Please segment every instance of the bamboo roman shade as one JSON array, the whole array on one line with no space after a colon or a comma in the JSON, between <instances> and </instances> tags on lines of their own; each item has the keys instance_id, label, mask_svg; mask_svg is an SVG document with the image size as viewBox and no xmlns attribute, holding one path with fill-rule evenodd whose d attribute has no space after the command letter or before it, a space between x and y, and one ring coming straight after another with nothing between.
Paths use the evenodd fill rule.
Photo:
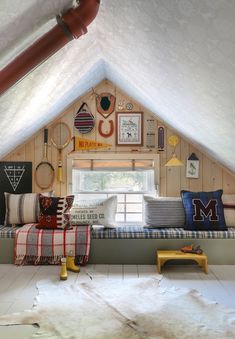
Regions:
<instances>
[{"instance_id":1,"label":"bamboo roman shade","mask_svg":"<svg viewBox=\"0 0 235 339\"><path fill-rule=\"evenodd\" d=\"M105 160L83 159L74 159L73 162L72 166L74 169L83 170L107 171L121 171L142 170L153 170L154 168L154 161L150 159L142 159L144 160L139 159L125 160L127 159L121 160L123 159L115 160Z\"/></svg>"}]
</instances>

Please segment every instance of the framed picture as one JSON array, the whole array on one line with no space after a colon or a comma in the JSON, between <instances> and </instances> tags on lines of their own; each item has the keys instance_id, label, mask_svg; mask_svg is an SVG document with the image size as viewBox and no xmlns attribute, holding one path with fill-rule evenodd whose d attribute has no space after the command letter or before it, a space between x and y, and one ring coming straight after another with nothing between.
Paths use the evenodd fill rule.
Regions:
<instances>
[{"instance_id":1,"label":"framed picture","mask_svg":"<svg viewBox=\"0 0 235 339\"><path fill-rule=\"evenodd\" d=\"M0 224L3 225L5 217L5 199L4 192L13 193L13 194L30 193L32 192L32 162L7 162L1 161L0 164Z\"/></svg>"},{"instance_id":2,"label":"framed picture","mask_svg":"<svg viewBox=\"0 0 235 339\"><path fill-rule=\"evenodd\" d=\"M116 145L123 146L130 146L134 145L141 146L143 145L143 112L116 112Z\"/></svg>"},{"instance_id":3,"label":"framed picture","mask_svg":"<svg viewBox=\"0 0 235 339\"><path fill-rule=\"evenodd\" d=\"M199 160L195 154L193 152L190 157L187 160L186 173L186 177L189 178L199 178Z\"/></svg>"}]
</instances>

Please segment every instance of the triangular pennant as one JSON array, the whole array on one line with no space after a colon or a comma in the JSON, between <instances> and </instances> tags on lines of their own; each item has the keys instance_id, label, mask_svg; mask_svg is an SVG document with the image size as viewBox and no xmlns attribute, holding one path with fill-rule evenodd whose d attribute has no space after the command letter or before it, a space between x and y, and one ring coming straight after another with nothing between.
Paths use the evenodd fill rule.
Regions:
<instances>
[{"instance_id":1,"label":"triangular pennant","mask_svg":"<svg viewBox=\"0 0 235 339\"><path fill-rule=\"evenodd\" d=\"M11 168L7 168L6 165L4 170L9 181L14 191L16 190L25 171L25 169L24 167L20 168L19 166L11 166Z\"/></svg>"},{"instance_id":2,"label":"triangular pennant","mask_svg":"<svg viewBox=\"0 0 235 339\"><path fill-rule=\"evenodd\" d=\"M196 161L200 159L196 156L196 154L195 153L192 153L188 158L187 160L191 160Z\"/></svg>"},{"instance_id":3,"label":"triangular pennant","mask_svg":"<svg viewBox=\"0 0 235 339\"><path fill-rule=\"evenodd\" d=\"M110 147L113 145L109 144L103 143L102 142L98 142L94 140L86 139L87 138L74 137L74 151L87 150L92 149L103 148Z\"/></svg>"}]
</instances>

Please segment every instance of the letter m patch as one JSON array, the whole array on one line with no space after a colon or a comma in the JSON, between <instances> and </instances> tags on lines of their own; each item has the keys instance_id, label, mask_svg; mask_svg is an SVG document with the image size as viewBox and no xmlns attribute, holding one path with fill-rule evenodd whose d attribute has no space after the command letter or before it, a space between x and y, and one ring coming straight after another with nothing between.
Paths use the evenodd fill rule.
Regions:
<instances>
[{"instance_id":1,"label":"letter m patch","mask_svg":"<svg viewBox=\"0 0 235 339\"><path fill-rule=\"evenodd\" d=\"M209 216L209 220L212 221L218 221L219 219L217 212L217 200L215 199L211 199L205 206L203 203L200 199L192 199L192 203L194 207L194 211L193 220L196 221L204 221L206 217L207 219Z\"/></svg>"}]
</instances>

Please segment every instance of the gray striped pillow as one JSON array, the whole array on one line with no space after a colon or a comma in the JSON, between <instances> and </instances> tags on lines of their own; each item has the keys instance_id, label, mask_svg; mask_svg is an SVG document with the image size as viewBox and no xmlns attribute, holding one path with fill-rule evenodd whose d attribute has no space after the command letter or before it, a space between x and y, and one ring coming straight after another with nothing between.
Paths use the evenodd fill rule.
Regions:
<instances>
[{"instance_id":1,"label":"gray striped pillow","mask_svg":"<svg viewBox=\"0 0 235 339\"><path fill-rule=\"evenodd\" d=\"M19 225L29 223L37 223L39 219L40 210L39 203L39 193L12 194L5 192L5 204L6 208L4 225ZM44 192L43 195L48 196L54 195L52 191L50 192Z\"/></svg>"},{"instance_id":2,"label":"gray striped pillow","mask_svg":"<svg viewBox=\"0 0 235 339\"><path fill-rule=\"evenodd\" d=\"M183 206L181 198L173 197L164 197L154 198L150 196L144 196L145 214L145 227L155 228L162 227L180 227L184 226L185 220L185 215Z\"/></svg>"}]
</instances>

